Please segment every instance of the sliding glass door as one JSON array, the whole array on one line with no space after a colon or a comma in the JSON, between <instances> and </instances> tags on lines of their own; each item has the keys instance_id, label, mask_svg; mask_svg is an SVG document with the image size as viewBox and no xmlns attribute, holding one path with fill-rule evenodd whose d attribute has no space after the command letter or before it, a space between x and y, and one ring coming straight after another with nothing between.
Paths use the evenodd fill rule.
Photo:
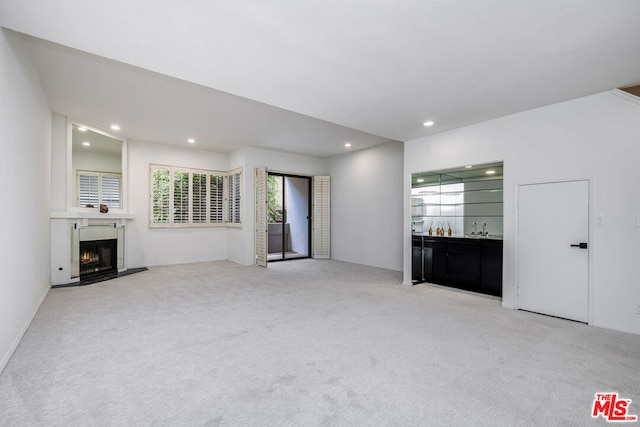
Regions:
<instances>
[{"instance_id":1,"label":"sliding glass door","mask_svg":"<svg viewBox=\"0 0 640 427\"><path fill-rule=\"evenodd\" d=\"M311 239L310 214L311 206L311 177L306 177L268 172L267 181L267 206L268 228L268 262L290 259L310 257Z\"/></svg>"}]
</instances>

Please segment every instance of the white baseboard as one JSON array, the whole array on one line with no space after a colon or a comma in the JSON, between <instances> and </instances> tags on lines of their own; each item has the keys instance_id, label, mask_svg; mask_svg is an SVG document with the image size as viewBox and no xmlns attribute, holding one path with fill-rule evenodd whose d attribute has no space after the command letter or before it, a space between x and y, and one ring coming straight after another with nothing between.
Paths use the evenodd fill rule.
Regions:
<instances>
[{"instance_id":1,"label":"white baseboard","mask_svg":"<svg viewBox=\"0 0 640 427\"><path fill-rule=\"evenodd\" d=\"M501 304L503 308L508 309L516 309L515 305L514 304L505 302L505 300L503 299Z\"/></svg>"},{"instance_id":2,"label":"white baseboard","mask_svg":"<svg viewBox=\"0 0 640 427\"><path fill-rule=\"evenodd\" d=\"M51 287L47 287L45 291L41 296L35 308L30 315L25 323L11 346L3 357L0 361L0 373L1 375L15 351L34 318L47 295Z\"/></svg>"}]
</instances>

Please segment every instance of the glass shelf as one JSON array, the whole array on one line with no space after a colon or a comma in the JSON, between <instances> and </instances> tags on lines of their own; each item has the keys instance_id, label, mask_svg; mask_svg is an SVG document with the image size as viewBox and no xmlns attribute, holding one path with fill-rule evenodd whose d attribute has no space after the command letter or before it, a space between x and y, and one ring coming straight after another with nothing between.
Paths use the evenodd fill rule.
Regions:
<instances>
[{"instance_id":1,"label":"glass shelf","mask_svg":"<svg viewBox=\"0 0 640 427\"><path fill-rule=\"evenodd\" d=\"M444 217L445 219L448 218L454 219L457 218L503 218L503 215L450 215L434 217L432 216L421 216L423 215L413 216L412 214L412 218L422 218L422 221L426 221L430 218L434 219L435 222L442 221ZM415 222L417 221L412 221Z\"/></svg>"},{"instance_id":2,"label":"glass shelf","mask_svg":"<svg viewBox=\"0 0 640 427\"><path fill-rule=\"evenodd\" d=\"M444 191L428 190L418 190L413 194L430 195L456 195L466 193L475 193L480 192L495 193L504 191L502 188L486 188L484 189L472 189ZM421 187L414 187L413 190L414 190ZM498 181L502 182L502 180L492 180L494 181Z\"/></svg>"},{"instance_id":3,"label":"glass shelf","mask_svg":"<svg viewBox=\"0 0 640 427\"><path fill-rule=\"evenodd\" d=\"M496 163L451 169L445 171L418 173L412 174L411 207L411 220L416 226L416 231L426 231L428 227L444 226L452 229L454 234L464 234L466 230L474 230L474 224L484 224L491 234L502 234L503 226L503 180L502 174L503 166L500 162Z\"/></svg>"},{"instance_id":4,"label":"glass shelf","mask_svg":"<svg viewBox=\"0 0 640 427\"><path fill-rule=\"evenodd\" d=\"M501 204L504 202L500 201L497 201L493 202L470 202L464 203L466 202L456 203L425 203L414 205L411 206L413 207L437 206L454 206L477 205L490 205Z\"/></svg>"}]
</instances>

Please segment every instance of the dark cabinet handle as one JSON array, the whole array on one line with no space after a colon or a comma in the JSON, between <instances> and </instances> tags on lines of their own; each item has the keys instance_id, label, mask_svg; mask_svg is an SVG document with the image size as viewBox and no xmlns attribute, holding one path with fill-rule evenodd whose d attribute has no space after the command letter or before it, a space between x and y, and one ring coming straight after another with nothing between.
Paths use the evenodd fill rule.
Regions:
<instances>
[{"instance_id":1,"label":"dark cabinet handle","mask_svg":"<svg viewBox=\"0 0 640 427\"><path fill-rule=\"evenodd\" d=\"M588 248L588 244L586 242L582 242L578 244L571 244L570 247L574 247L582 249L586 249Z\"/></svg>"}]
</instances>

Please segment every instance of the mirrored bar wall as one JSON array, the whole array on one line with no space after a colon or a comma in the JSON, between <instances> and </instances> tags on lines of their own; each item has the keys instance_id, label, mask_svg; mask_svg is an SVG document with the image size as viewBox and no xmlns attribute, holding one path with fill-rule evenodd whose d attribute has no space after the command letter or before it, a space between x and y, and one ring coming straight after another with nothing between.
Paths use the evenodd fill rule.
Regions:
<instances>
[{"instance_id":1,"label":"mirrored bar wall","mask_svg":"<svg viewBox=\"0 0 640 427\"><path fill-rule=\"evenodd\" d=\"M413 233L428 234L430 230L435 237L437 230L442 230L444 236L478 238L502 238L503 230L503 162L497 162L488 164L470 165L452 169L416 173L412 174L411 216Z\"/></svg>"}]
</instances>

